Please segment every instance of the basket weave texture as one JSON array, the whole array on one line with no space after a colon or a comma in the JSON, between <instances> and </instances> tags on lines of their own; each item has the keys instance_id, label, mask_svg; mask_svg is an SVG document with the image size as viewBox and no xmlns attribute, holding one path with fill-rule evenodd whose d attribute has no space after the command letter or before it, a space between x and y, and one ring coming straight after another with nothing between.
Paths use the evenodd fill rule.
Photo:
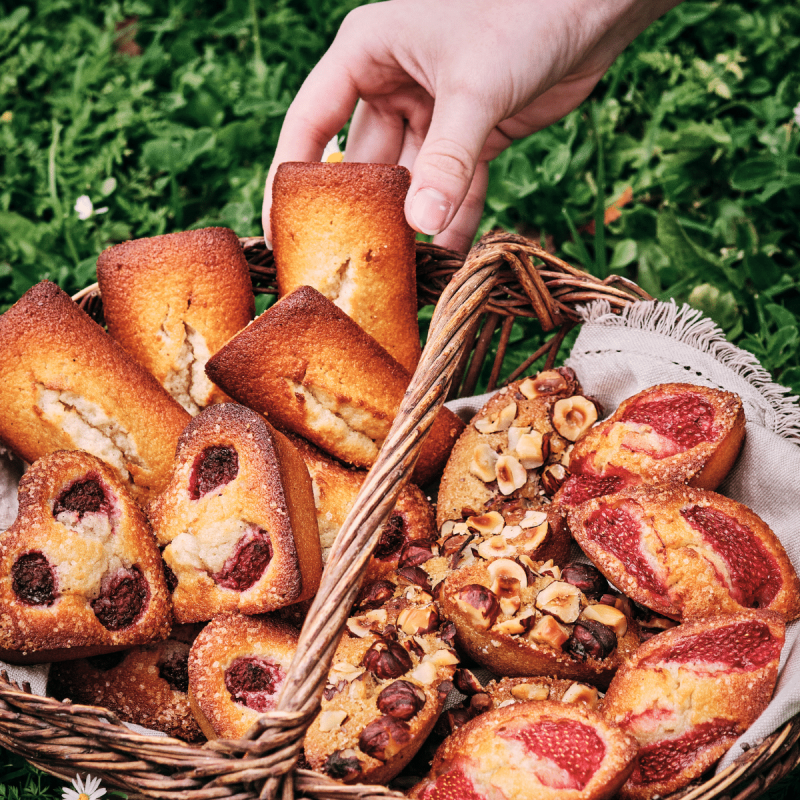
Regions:
<instances>
[{"instance_id":1,"label":"basket weave texture","mask_svg":"<svg viewBox=\"0 0 800 800\"><path fill-rule=\"evenodd\" d=\"M379 539L379 530L411 473L420 447L440 406L450 397L472 395L481 368L500 327L488 388L496 387L515 317L537 317L544 331L559 330L505 380L511 382L545 354L547 368L552 365L565 334L580 320L576 306L604 297L615 310L649 296L629 280L613 275L603 282L563 262L532 241L510 234L489 234L466 257L429 244L417 244L418 291L420 307L438 301L423 355L395 422L331 550L319 590L301 634L297 651L275 711L265 714L241 741L219 740L197 747L172 738L135 734L106 709L73 704L31 694L28 686L13 684L4 673L0 677L0 744L43 770L66 780L81 772L89 772L132 796L190 800L309 797L324 800L405 796L382 786L343 785L319 773L296 768L305 731L316 714L334 653L356 595L364 567ZM743 754L731 767L703 783L675 793L669 800L754 799L800 763L800 717L796 717L757 747ZM260 239L241 239L257 293L278 294L271 254ZM94 285L74 297L96 319L102 319L101 301Z\"/></svg>"}]
</instances>

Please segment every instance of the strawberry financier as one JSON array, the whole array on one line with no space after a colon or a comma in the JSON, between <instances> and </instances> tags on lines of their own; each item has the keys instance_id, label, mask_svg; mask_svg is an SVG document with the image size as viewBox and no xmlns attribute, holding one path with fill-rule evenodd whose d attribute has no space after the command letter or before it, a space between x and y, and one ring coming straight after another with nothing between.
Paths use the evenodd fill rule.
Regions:
<instances>
[{"instance_id":1,"label":"strawberry financier","mask_svg":"<svg viewBox=\"0 0 800 800\"><path fill-rule=\"evenodd\" d=\"M779 612L787 621L800 616L800 581L779 539L757 515L742 504L713 492L673 484L653 487L638 487L589 501L568 512L569 526L577 542L608 579L634 600L661 614L678 619L735 611L745 608L763 608Z\"/></svg>"},{"instance_id":2,"label":"strawberry financier","mask_svg":"<svg viewBox=\"0 0 800 800\"><path fill-rule=\"evenodd\" d=\"M607 722L597 713L583 707L548 700L522 703L492 710L472 720L455 731L436 752L430 774L411 790L410 796L416 800L496 800L501 797L522 800L604 800L613 796L633 770L637 747L633 738Z\"/></svg>"},{"instance_id":3,"label":"strawberry financier","mask_svg":"<svg viewBox=\"0 0 800 800\"><path fill-rule=\"evenodd\" d=\"M83 451L58 451L36 461L20 481L18 517L3 535L0 550L0 658L14 664L40 663L85 657L167 638L172 622L160 553L144 514L112 467Z\"/></svg>"},{"instance_id":4,"label":"strawberry financier","mask_svg":"<svg viewBox=\"0 0 800 800\"><path fill-rule=\"evenodd\" d=\"M611 684L602 704L602 715L638 740L640 746L638 764L618 795L625 800L640 800L669 795L685 786L718 761L764 710L770 700L777 678L780 652L784 641L784 621L771 611L747 611L688 622L654 637L641 646L629 663L620 669Z\"/></svg>"},{"instance_id":5,"label":"strawberry financier","mask_svg":"<svg viewBox=\"0 0 800 800\"><path fill-rule=\"evenodd\" d=\"M676 383L653 386L623 401L613 415L587 432L575 445L570 455L569 476L554 499L557 503L572 507L588 499L611 493L635 484L686 483L693 487L716 489L736 460L744 438L745 420L741 399L733 393L691 384Z\"/></svg>"}]
</instances>

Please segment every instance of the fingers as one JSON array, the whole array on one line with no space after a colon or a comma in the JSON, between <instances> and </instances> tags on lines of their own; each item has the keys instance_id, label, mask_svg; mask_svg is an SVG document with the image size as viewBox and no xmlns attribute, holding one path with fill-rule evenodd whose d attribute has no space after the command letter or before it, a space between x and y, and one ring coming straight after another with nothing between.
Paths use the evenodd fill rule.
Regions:
<instances>
[{"instance_id":1,"label":"fingers","mask_svg":"<svg viewBox=\"0 0 800 800\"><path fill-rule=\"evenodd\" d=\"M437 97L428 131L412 169L412 180L405 206L407 220L414 229L426 234L439 234L452 223L456 211L466 196L472 182L480 154L489 132L496 122L483 113L474 99L467 92L448 92Z\"/></svg>"},{"instance_id":2,"label":"fingers","mask_svg":"<svg viewBox=\"0 0 800 800\"><path fill-rule=\"evenodd\" d=\"M399 115L381 112L372 105L359 99L348 133L346 148L346 160L351 162L393 164L398 162L403 143L404 133L404 119Z\"/></svg>"},{"instance_id":3,"label":"fingers","mask_svg":"<svg viewBox=\"0 0 800 800\"><path fill-rule=\"evenodd\" d=\"M465 253L469 251L482 217L489 177L489 169L488 162L483 160L478 163L466 197L450 223L441 233L434 237L434 243L450 249Z\"/></svg>"}]
</instances>

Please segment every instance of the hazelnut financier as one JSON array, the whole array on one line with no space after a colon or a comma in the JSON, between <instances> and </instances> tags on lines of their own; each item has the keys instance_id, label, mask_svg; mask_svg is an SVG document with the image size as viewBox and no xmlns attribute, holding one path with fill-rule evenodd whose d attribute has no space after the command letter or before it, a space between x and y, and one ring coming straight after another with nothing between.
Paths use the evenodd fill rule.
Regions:
<instances>
[{"instance_id":1,"label":"hazelnut financier","mask_svg":"<svg viewBox=\"0 0 800 800\"><path fill-rule=\"evenodd\" d=\"M335 304L384 347L409 373L413 373L420 356L420 336L417 317L415 233L406 220L404 210L405 197L410 184L410 172L404 167L385 164L288 162L278 166L273 185L273 202L271 211L273 250L278 284L281 297L304 285L312 286Z\"/></svg>"},{"instance_id":2,"label":"hazelnut financier","mask_svg":"<svg viewBox=\"0 0 800 800\"><path fill-rule=\"evenodd\" d=\"M434 757L430 774L412 789L409 796L415 800L449 800L456 797L465 800L492 800L499 797L529 800L606 800L614 795L633 770L637 749L635 740L583 705L543 700L517 704L492 710L459 727L441 746Z\"/></svg>"},{"instance_id":3,"label":"hazelnut financier","mask_svg":"<svg viewBox=\"0 0 800 800\"><path fill-rule=\"evenodd\" d=\"M147 369L188 412L195 415L208 404L225 401L225 395L211 383L204 371L206 361L232 336L247 325L254 316L254 298L246 260L236 235L227 228L207 228L127 241L106 249L97 259L97 276L103 302L103 314L110 334Z\"/></svg>"},{"instance_id":4,"label":"hazelnut financier","mask_svg":"<svg viewBox=\"0 0 800 800\"><path fill-rule=\"evenodd\" d=\"M198 632L198 626L175 626L167 640L155 644L135 647L130 650L52 664L48 680L48 692L59 700L68 699L74 703L97 705L110 709L122 720L165 733L189 742L203 742L205 738L192 714L188 698L188 657L191 643Z\"/></svg>"},{"instance_id":5,"label":"hazelnut financier","mask_svg":"<svg viewBox=\"0 0 800 800\"><path fill-rule=\"evenodd\" d=\"M777 680L779 658L784 639L784 621L771 611L748 611L690 621L656 636L642 645L629 662L621 668L613 680L602 704L603 716L637 739L640 745L638 764L618 796L624 800L646 800L653 797L670 795L701 775L722 756L766 708Z\"/></svg>"},{"instance_id":6,"label":"hazelnut financier","mask_svg":"<svg viewBox=\"0 0 800 800\"><path fill-rule=\"evenodd\" d=\"M59 451L37 460L20 480L18 517L0 540L0 658L16 665L71 659L164 639L169 633L172 620L162 561L153 535L144 514L114 470L98 458L80 451Z\"/></svg>"},{"instance_id":7,"label":"hazelnut financier","mask_svg":"<svg viewBox=\"0 0 800 800\"><path fill-rule=\"evenodd\" d=\"M452 685L451 680L459 659L452 647L452 626L442 622L431 595L418 586L398 584L385 602L369 602L357 609L347 621L347 632L338 645L323 695L320 713L308 729L305 740L305 755L312 768L348 783L385 783L397 775L418 751L436 723Z\"/></svg>"},{"instance_id":8,"label":"hazelnut financier","mask_svg":"<svg viewBox=\"0 0 800 800\"><path fill-rule=\"evenodd\" d=\"M412 376L380 344L314 288L303 286L284 297L233 338L209 360L206 369L211 379L234 399L267 416L274 425L304 437L333 456L358 467L372 466L399 408ZM443 407L434 421L418 459L412 479L421 486L439 475L464 424L454 413Z\"/></svg>"},{"instance_id":9,"label":"hazelnut financier","mask_svg":"<svg viewBox=\"0 0 800 800\"><path fill-rule=\"evenodd\" d=\"M237 611L250 614L266 612L311 598L318 588L322 570L321 553L311 483L304 462L291 443L254 411L231 402L208 407L190 422L178 442L175 467L168 488L150 505L149 516L166 564L175 582L172 599L176 620L183 623L208 620L219 613Z\"/></svg>"},{"instance_id":10,"label":"hazelnut financier","mask_svg":"<svg viewBox=\"0 0 800 800\"><path fill-rule=\"evenodd\" d=\"M678 619L735 611L745 608L763 608L779 612L787 621L800 616L800 581L779 539L755 513L740 503L713 492L672 484L652 487L637 487L585 502L568 513L569 526L578 544L609 580L634 600L661 614Z\"/></svg>"},{"instance_id":11,"label":"hazelnut financier","mask_svg":"<svg viewBox=\"0 0 800 800\"><path fill-rule=\"evenodd\" d=\"M734 393L692 384L675 383L653 386L623 401L609 418L590 429L573 447L569 460L569 476L554 499L558 503L569 506L637 484L686 483L693 487L715 490L734 464L744 440L745 418L741 399Z\"/></svg>"},{"instance_id":12,"label":"hazelnut financier","mask_svg":"<svg viewBox=\"0 0 800 800\"><path fill-rule=\"evenodd\" d=\"M0 402L4 411L0 418L0 439L28 464L55 450L85 450L111 464L140 502L148 501L166 486L177 440L190 417L153 376L54 284L46 281L34 286L10 309L0 316Z\"/></svg>"},{"instance_id":13,"label":"hazelnut financier","mask_svg":"<svg viewBox=\"0 0 800 800\"><path fill-rule=\"evenodd\" d=\"M423 565L430 577L442 616L455 624L458 646L475 661L496 674L514 677L520 676L547 675L584 681L603 688L607 686L617 668L628 659L639 643L637 626L625 605L617 602L604 577L592 565L572 563L560 568L551 562L539 563L522 556L517 558L477 559L469 565L437 574L438 559L431 559Z\"/></svg>"},{"instance_id":14,"label":"hazelnut financier","mask_svg":"<svg viewBox=\"0 0 800 800\"><path fill-rule=\"evenodd\" d=\"M290 435L289 439L303 457L312 482L322 549L323 561L327 561L327 555L366 477L367 472L349 467L324 454L317 448L299 437ZM431 546L435 538L434 511L424 492L413 484L409 483L402 489L392 512L382 527L381 537L366 569L364 580L369 581L387 576L394 571L409 549L418 546Z\"/></svg>"},{"instance_id":15,"label":"hazelnut financier","mask_svg":"<svg viewBox=\"0 0 800 800\"><path fill-rule=\"evenodd\" d=\"M495 394L475 416L456 442L442 476L437 501L437 525L443 538L454 535L480 537L501 556L523 553L539 561L550 559L562 564L568 557L571 540L559 517L548 513L549 498L555 492L566 473L564 465L571 443L590 427L599 416L596 402L585 397L574 372L568 368L560 368L518 381Z\"/></svg>"}]
</instances>

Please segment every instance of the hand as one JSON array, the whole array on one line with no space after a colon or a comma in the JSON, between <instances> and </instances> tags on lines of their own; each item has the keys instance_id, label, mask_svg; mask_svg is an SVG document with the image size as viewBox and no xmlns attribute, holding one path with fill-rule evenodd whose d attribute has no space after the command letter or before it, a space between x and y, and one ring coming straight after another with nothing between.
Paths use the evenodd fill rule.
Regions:
<instances>
[{"instance_id":1,"label":"hand","mask_svg":"<svg viewBox=\"0 0 800 800\"><path fill-rule=\"evenodd\" d=\"M326 143L343 128L355 108L346 146L346 161L403 164L413 173L404 211L411 227L434 236L435 243L461 251L468 251L482 214L488 180L488 162L515 141L558 120L582 103L624 47L651 22L681 0L391 0L354 9L345 19L331 47L308 76L287 113L266 183L263 213L264 236L270 241L269 215L272 182L277 165L285 161L319 160Z\"/></svg>"}]
</instances>

